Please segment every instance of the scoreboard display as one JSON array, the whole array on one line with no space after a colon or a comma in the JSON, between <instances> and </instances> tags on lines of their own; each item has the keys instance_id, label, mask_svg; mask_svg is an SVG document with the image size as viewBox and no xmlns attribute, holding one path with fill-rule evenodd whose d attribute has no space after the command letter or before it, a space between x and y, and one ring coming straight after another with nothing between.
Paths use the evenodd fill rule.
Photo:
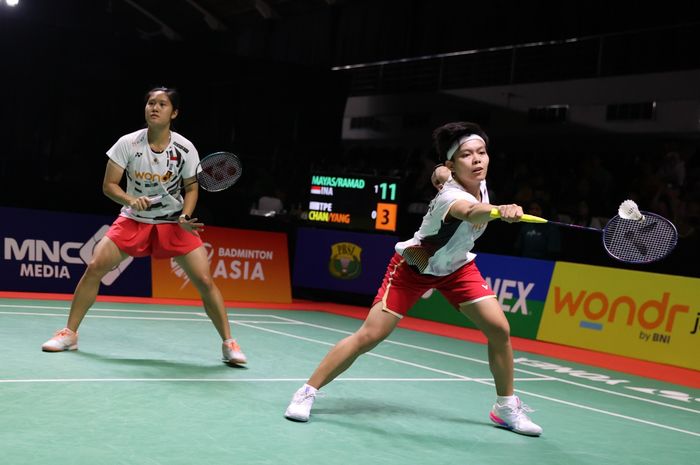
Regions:
<instances>
[{"instance_id":1,"label":"scoreboard display","mask_svg":"<svg viewBox=\"0 0 700 465\"><path fill-rule=\"evenodd\" d=\"M311 179L307 221L319 225L365 231L395 232L397 225L398 204L399 196L397 178L359 175L340 175L312 174Z\"/></svg>"}]
</instances>

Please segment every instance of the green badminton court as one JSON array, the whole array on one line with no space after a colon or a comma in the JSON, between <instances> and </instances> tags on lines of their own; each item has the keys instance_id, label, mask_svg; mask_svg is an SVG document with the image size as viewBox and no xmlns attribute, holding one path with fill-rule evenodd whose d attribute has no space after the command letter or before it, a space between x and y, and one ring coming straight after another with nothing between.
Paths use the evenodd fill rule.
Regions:
<instances>
[{"instance_id":1,"label":"green badminton court","mask_svg":"<svg viewBox=\"0 0 700 465\"><path fill-rule=\"evenodd\" d=\"M228 367L220 361L220 340L201 307L130 303L97 302L80 327L80 350L66 353L41 353L40 345L66 323L68 301L0 298L0 327L4 342L0 375L0 462L9 465L76 465L325 464L422 464L536 465L698 464L700 459L700 390L526 352L516 352L516 391L534 411L530 416L545 429L541 438L525 437L494 427L487 417L495 395L483 345L400 328L323 390L325 396L317 398L310 423L288 422L282 415L294 391L304 382L332 345L359 327L361 320L323 312L227 307L233 332L250 360L245 368Z\"/></svg>"}]
</instances>

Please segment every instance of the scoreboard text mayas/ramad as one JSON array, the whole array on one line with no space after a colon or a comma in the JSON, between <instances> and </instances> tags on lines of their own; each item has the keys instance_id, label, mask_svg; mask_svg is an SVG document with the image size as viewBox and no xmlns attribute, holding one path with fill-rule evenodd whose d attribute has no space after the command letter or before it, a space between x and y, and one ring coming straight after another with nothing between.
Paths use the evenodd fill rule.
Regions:
<instances>
[{"instance_id":1,"label":"scoreboard text mayas/ramad","mask_svg":"<svg viewBox=\"0 0 700 465\"><path fill-rule=\"evenodd\" d=\"M357 175L349 175L337 176L316 174L311 176L310 198L308 209L308 220L317 224L321 223L328 226L368 231L396 231L398 207L398 178Z\"/></svg>"}]
</instances>

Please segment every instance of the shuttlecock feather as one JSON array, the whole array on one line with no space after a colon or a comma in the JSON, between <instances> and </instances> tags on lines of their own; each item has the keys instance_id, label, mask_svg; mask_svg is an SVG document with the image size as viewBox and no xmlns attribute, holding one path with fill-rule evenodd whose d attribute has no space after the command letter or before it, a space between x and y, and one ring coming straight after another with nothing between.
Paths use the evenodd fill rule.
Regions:
<instances>
[{"instance_id":1,"label":"shuttlecock feather","mask_svg":"<svg viewBox=\"0 0 700 465\"><path fill-rule=\"evenodd\" d=\"M620 204L618 211L619 216L624 219L634 220L638 221L644 219L644 217L639 210L638 206L634 201L630 200L626 200Z\"/></svg>"}]
</instances>

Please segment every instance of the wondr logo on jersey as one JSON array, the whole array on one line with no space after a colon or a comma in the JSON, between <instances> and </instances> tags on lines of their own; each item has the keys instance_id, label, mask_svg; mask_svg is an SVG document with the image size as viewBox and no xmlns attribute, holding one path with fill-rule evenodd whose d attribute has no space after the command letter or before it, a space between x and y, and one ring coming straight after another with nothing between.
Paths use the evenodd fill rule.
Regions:
<instances>
[{"instance_id":1,"label":"wondr logo on jersey","mask_svg":"<svg viewBox=\"0 0 700 465\"><path fill-rule=\"evenodd\" d=\"M134 176L136 179L149 181L150 182L166 182L170 180L173 174L171 171L169 171L163 175L158 174L149 172L134 171Z\"/></svg>"}]
</instances>

